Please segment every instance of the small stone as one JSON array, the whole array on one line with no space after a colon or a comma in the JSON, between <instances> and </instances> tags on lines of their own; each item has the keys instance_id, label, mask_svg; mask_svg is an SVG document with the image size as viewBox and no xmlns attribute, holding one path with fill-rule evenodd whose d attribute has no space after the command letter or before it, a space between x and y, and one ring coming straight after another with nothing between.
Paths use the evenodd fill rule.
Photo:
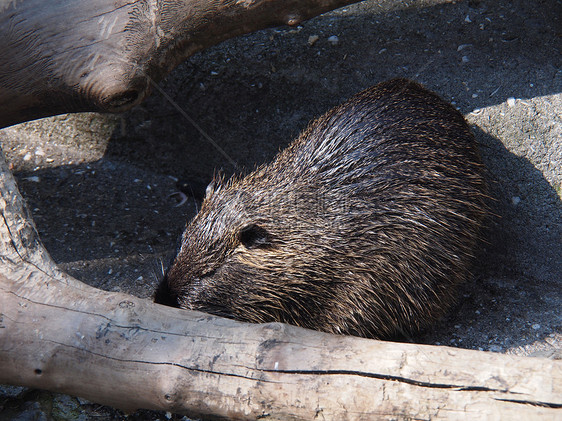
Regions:
<instances>
[{"instance_id":1,"label":"small stone","mask_svg":"<svg viewBox=\"0 0 562 421\"><path fill-rule=\"evenodd\" d=\"M500 352L502 351L502 347L498 345L490 345L489 350L489 351L496 352Z\"/></svg>"},{"instance_id":2,"label":"small stone","mask_svg":"<svg viewBox=\"0 0 562 421\"><path fill-rule=\"evenodd\" d=\"M3 398L15 398L19 395L26 390L24 387L16 386L2 385L4 386L0 386L0 396L1 394Z\"/></svg>"},{"instance_id":3,"label":"small stone","mask_svg":"<svg viewBox=\"0 0 562 421\"><path fill-rule=\"evenodd\" d=\"M339 38L337 36L333 35L334 36L330 36L327 40L330 44L335 45L337 45L339 42Z\"/></svg>"},{"instance_id":4,"label":"small stone","mask_svg":"<svg viewBox=\"0 0 562 421\"><path fill-rule=\"evenodd\" d=\"M471 44L462 44L457 47L457 51L460 51L468 47L470 47L473 45Z\"/></svg>"},{"instance_id":5,"label":"small stone","mask_svg":"<svg viewBox=\"0 0 562 421\"><path fill-rule=\"evenodd\" d=\"M468 56L463 56L461 60L462 60L462 63L468 63L469 61L469 60Z\"/></svg>"},{"instance_id":6,"label":"small stone","mask_svg":"<svg viewBox=\"0 0 562 421\"><path fill-rule=\"evenodd\" d=\"M515 197L512 197L512 203L515 207L516 206L521 202L521 198L517 196L513 196Z\"/></svg>"},{"instance_id":7,"label":"small stone","mask_svg":"<svg viewBox=\"0 0 562 421\"><path fill-rule=\"evenodd\" d=\"M319 36L317 35L310 35L308 39L308 44L309 46L313 46L319 39Z\"/></svg>"},{"instance_id":8,"label":"small stone","mask_svg":"<svg viewBox=\"0 0 562 421\"><path fill-rule=\"evenodd\" d=\"M509 107L514 107L516 105L516 101L514 97L510 97L507 99L507 103Z\"/></svg>"},{"instance_id":9,"label":"small stone","mask_svg":"<svg viewBox=\"0 0 562 421\"><path fill-rule=\"evenodd\" d=\"M542 327L541 326L540 324L533 324L532 327L532 329L537 330L538 330Z\"/></svg>"}]
</instances>

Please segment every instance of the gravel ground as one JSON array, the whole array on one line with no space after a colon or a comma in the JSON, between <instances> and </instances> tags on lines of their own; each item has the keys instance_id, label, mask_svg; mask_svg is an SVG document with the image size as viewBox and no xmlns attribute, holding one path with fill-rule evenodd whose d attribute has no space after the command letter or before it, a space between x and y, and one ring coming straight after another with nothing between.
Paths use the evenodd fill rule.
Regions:
<instances>
[{"instance_id":1,"label":"gravel ground","mask_svg":"<svg viewBox=\"0 0 562 421\"><path fill-rule=\"evenodd\" d=\"M413 341L521 355L562 358L562 102L562 1L430 1L367 1L314 19L297 28L275 28L231 40L197 55L176 69L144 104L120 116L92 114L63 115L0 130L0 142L32 211L44 244L63 269L92 286L150 297L186 220L196 213L197 201L217 168L229 173L271 160L277 151L287 145L311 119L370 85L397 76L418 80L455 104L472 124L487 167L495 201L492 216L473 279L461 292L459 303L440 324ZM0 419L81 420L124 419L120 412L71 397L15 387L0 388ZM180 188L193 193L188 202L179 208L171 195ZM126 419L166 419L165 414L145 411L132 414Z\"/></svg>"}]
</instances>

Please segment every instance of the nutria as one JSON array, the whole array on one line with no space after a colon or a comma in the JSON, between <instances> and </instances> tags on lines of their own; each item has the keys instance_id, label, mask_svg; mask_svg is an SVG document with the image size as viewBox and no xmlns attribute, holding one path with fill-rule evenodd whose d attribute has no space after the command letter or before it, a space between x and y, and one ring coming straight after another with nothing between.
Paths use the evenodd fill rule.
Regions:
<instances>
[{"instance_id":1,"label":"nutria","mask_svg":"<svg viewBox=\"0 0 562 421\"><path fill-rule=\"evenodd\" d=\"M156 302L206 312L247 322L265 322L278 321L328 332L380 338L414 333L439 318L453 301L457 284L467 279L486 208L484 170L471 130L460 113L433 93L412 81L397 79L377 85L358 94L313 122L297 139L272 162L244 177L235 176L226 181L218 176L210 186L200 211L185 229L178 252L155 295Z\"/></svg>"}]
</instances>

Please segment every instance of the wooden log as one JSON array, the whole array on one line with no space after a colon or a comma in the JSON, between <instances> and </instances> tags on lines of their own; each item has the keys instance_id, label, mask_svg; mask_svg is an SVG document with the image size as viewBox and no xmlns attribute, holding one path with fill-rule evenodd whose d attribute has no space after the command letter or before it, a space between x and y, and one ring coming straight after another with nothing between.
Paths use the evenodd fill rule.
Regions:
<instances>
[{"instance_id":1,"label":"wooden log","mask_svg":"<svg viewBox=\"0 0 562 421\"><path fill-rule=\"evenodd\" d=\"M89 111L120 112L137 104L149 93L151 82L159 80L179 63L196 52L232 37L268 27L282 25L296 25L305 19L359 0L82 0L0 0L0 128L27 120L66 112Z\"/></svg>"},{"instance_id":2,"label":"wooden log","mask_svg":"<svg viewBox=\"0 0 562 421\"><path fill-rule=\"evenodd\" d=\"M326 334L280 324L249 325L196 312L165 307L129 295L101 291L81 283L58 270L43 247L6 164L0 159L0 317L0 382L72 394L129 411L139 408L158 409L194 416L234 419L326 419L349 420L372 419L558 419L562 416L562 361L520 357L452 348L384 342Z\"/></svg>"}]
</instances>

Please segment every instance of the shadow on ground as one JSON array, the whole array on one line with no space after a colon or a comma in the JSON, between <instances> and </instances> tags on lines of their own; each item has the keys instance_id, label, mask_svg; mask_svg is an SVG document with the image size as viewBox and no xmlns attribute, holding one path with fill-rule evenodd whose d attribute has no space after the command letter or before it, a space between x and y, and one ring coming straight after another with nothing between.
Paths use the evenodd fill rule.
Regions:
<instances>
[{"instance_id":1,"label":"shadow on ground","mask_svg":"<svg viewBox=\"0 0 562 421\"><path fill-rule=\"evenodd\" d=\"M234 171L233 160L240 168L248 168L271 159L279 149L284 147L313 119L357 92L383 80L395 77L406 77L418 80L451 101L464 113L505 102L507 98L533 98L560 93L562 83L560 45L560 1L508 2L466 1L383 12L370 1L348 9L347 13L341 12L316 18L297 29L283 28L268 30L231 40L195 56L178 68L160 87L199 125L227 155L229 160L211 144L176 110L175 106L156 92L146 103L125 115L106 151L106 157L136 162L143 167L190 180L195 189L205 188L216 168L223 168L228 174ZM321 37L314 45L308 46L308 38L314 35ZM338 44L332 45L328 40L330 36L338 36Z\"/></svg>"}]
</instances>

